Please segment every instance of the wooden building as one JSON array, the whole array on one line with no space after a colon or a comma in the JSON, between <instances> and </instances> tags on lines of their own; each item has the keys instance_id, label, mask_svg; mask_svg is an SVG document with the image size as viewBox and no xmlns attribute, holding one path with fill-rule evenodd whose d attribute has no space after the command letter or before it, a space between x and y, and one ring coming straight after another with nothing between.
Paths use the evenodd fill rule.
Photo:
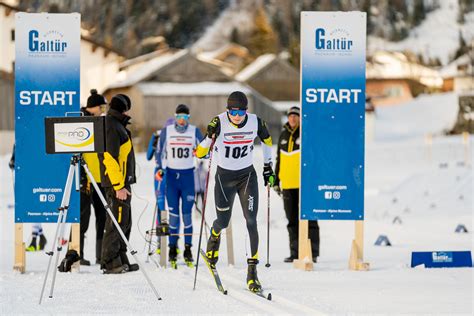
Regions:
<instances>
[{"instance_id":1,"label":"wooden building","mask_svg":"<svg viewBox=\"0 0 474 316\"><path fill-rule=\"evenodd\" d=\"M171 50L154 57L129 70L125 69L120 75L124 78L109 86L104 93L109 101L117 93L127 94L132 100L131 114L133 123L131 127L137 137L135 144L140 150L145 147L152 132L163 127L166 120L174 116L174 112L177 105L183 103L190 107L191 115L191 123L204 130L211 119L219 113L224 111L228 95L235 90L239 90L247 94L249 101L249 111L258 115L267 121L272 135L276 137L281 127L278 111L273 108L270 101L249 86L236 82L213 63L209 63L198 58L187 50Z\"/></svg>"},{"instance_id":2,"label":"wooden building","mask_svg":"<svg viewBox=\"0 0 474 316\"><path fill-rule=\"evenodd\" d=\"M267 98L273 101L295 101L299 100L299 84L300 78L299 71L296 69L285 60L274 54L266 54L261 56L260 56L253 62L239 72L239 73L234 76L237 81L247 84Z\"/></svg>"}]
</instances>

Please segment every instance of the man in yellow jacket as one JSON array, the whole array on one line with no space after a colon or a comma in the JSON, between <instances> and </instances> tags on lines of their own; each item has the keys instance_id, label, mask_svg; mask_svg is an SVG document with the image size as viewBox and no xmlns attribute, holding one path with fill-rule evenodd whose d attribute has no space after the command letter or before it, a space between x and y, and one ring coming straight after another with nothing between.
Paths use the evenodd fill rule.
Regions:
<instances>
[{"instance_id":1,"label":"man in yellow jacket","mask_svg":"<svg viewBox=\"0 0 474 316\"><path fill-rule=\"evenodd\" d=\"M102 185L106 192L107 201L116 220L120 226L126 238L129 239L132 225L131 210L131 185L136 183L135 170L135 158L131 134L127 127L131 118L127 114L132 105L130 98L126 95L122 94L117 94L111 99L109 108L106 118L106 152L98 155L101 162L101 175ZM138 264L130 264L127 255L127 246L121 237L110 217L107 217L102 247L101 266L105 274L118 274L131 271L135 271L139 269Z\"/></svg>"},{"instance_id":2,"label":"man in yellow jacket","mask_svg":"<svg viewBox=\"0 0 474 316\"><path fill-rule=\"evenodd\" d=\"M278 141L278 145L275 171L277 178L273 187L276 192L283 198L285 212L288 220L287 228L289 235L290 257L284 259L285 262L291 262L298 257L298 242L299 210L300 166L300 111L299 107L291 107L287 113L288 117L288 121L284 126ZM316 262L319 252L319 227L317 221L309 221L309 237L311 241L313 262Z\"/></svg>"}]
</instances>

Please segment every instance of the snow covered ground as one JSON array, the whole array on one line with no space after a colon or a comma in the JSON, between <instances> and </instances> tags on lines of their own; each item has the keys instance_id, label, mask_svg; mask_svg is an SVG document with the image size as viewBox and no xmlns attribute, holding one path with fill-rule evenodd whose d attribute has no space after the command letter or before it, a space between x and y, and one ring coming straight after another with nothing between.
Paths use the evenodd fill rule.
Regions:
<instances>
[{"instance_id":1,"label":"snow covered ground","mask_svg":"<svg viewBox=\"0 0 474 316\"><path fill-rule=\"evenodd\" d=\"M368 41L369 45L368 50L373 53L376 50L401 51L412 51L418 54L422 54L426 58L439 58L443 65L448 64L459 45L459 34L461 32L467 44L474 39L474 12L468 13L465 17L465 23L461 25L457 22L459 7L458 0L444 0L439 2L440 8L428 13L425 20L418 26L412 29L408 37L402 41L396 42L392 42L379 38L371 36Z\"/></svg>"},{"instance_id":2,"label":"snow covered ground","mask_svg":"<svg viewBox=\"0 0 474 316\"><path fill-rule=\"evenodd\" d=\"M194 270L181 265L178 270L158 269L152 262L144 264L164 300L157 302L140 271L121 275L102 275L97 265L82 267L80 273L58 273L54 299L46 298L40 307L38 302L48 258L44 253L27 253L27 271L24 275L13 272L13 204L12 178L7 165L9 156L0 157L0 282L0 315L17 314L233 314L291 314L295 315L340 314L458 314L473 315L473 268L439 269L409 268L411 251L450 250L473 250L472 178L472 148L464 147L461 136L434 137L430 147L420 138L370 143L366 149L366 192L365 259L372 266L369 272L348 271L348 263L354 221L321 221L321 257L312 272L299 271L282 261L289 253L285 218L281 199L272 192L271 199L271 268L265 268L266 248L266 192L262 186L259 204L260 255L259 276L263 286L273 294L273 301L269 302L257 297L245 290L246 265L245 260L249 245L241 209L236 205L233 212L233 229L236 266L227 266L225 241L222 245L221 259L218 268L230 295L224 296L217 291L205 266L201 264L196 291L192 290ZM137 159L139 178L133 189L133 225L131 241L143 263L146 258L145 243L142 234L149 228L153 213L152 164L145 160L144 154L139 154ZM92 223L87 236L85 250L86 258L94 260L94 228ZM373 246L379 234L386 234L394 246L390 247ZM213 196L210 193L206 219L210 224L215 216ZM470 233L466 234L453 233L459 223L465 224ZM260 175L262 169L261 154L257 147L256 167ZM44 227L50 242L55 228L51 223ZM29 242L30 224L25 224L25 241ZM394 216L400 216L402 224L392 224ZM199 219L195 217L195 232L199 227ZM197 235L193 241L197 246Z\"/></svg>"}]
</instances>

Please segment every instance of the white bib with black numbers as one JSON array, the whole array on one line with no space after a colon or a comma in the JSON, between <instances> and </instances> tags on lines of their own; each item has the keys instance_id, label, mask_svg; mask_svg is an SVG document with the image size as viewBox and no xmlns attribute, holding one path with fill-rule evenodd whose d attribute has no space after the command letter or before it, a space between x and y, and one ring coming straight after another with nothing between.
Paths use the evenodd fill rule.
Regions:
<instances>
[{"instance_id":1,"label":"white bib with black numbers","mask_svg":"<svg viewBox=\"0 0 474 316\"><path fill-rule=\"evenodd\" d=\"M254 141L257 136L258 126L257 115L248 113L248 118L246 124L240 128L235 127L229 120L227 116L227 112L219 114L220 124L220 133L215 142L215 151L217 155L218 166L228 170L240 170L248 167L253 164L253 159Z\"/></svg>"},{"instance_id":2,"label":"white bib with black numbers","mask_svg":"<svg viewBox=\"0 0 474 316\"><path fill-rule=\"evenodd\" d=\"M166 157L167 167L173 169L177 169L181 170L194 168L194 163L193 150L196 145L196 127L193 125L189 125L187 129L184 133L179 133L175 128L174 124L167 126L166 133Z\"/></svg>"}]
</instances>

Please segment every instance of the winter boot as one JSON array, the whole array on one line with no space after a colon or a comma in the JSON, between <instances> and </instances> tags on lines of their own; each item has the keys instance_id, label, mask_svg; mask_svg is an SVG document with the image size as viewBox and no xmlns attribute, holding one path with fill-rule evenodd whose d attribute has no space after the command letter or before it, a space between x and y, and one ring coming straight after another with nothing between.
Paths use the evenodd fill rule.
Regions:
<instances>
[{"instance_id":1,"label":"winter boot","mask_svg":"<svg viewBox=\"0 0 474 316\"><path fill-rule=\"evenodd\" d=\"M193 258L191 249L191 245L190 244L186 244L185 247L184 254L183 252L183 257L185 262L188 267L193 267Z\"/></svg>"},{"instance_id":2,"label":"winter boot","mask_svg":"<svg viewBox=\"0 0 474 316\"><path fill-rule=\"evenodd\" d=\"M219 249L221 237L220 234L216 234L214 230L211 227L211 235L208 241L207 245L206 256L208 261L210 265L214 265L217 263L218 259Z\"/></svg>"},{"instance_id":3,"label":"winter boot","mask_svg":"<svg viewBox=\"0 0 474 316\"><path fill-rule=\"evenodd\" d=\"M176 245L170 245L169 248L169 261L171 265L172 268L177 269L177 258L178 250Z\"/></svg>"},{"instance_id":4,"label":"winter boot","mask_svg":"<svg viewBox=\"0 0 474 316\"><path fill-rule=\"evenodd\" d=\"M29 252L32 252L37 250L37 240L36 242L37 237L33 235L32 240L30 244L25 250Z\"/></svg>"},{"instance_id":5,"label":"winter boot","mask_svg":"<svg viewBox=\"0 0 474 316\"><path fill-rule=\"evenodd\" d=\"M257 276L257 271L256 267L258 263L258 259L247 259L248 267L247 281L247 285L250 291L255 292L259 292L262 288Z\"/></svg>"},{"instance_id":6,"label":"winter boot","mask_svg":"<svg viewBox=\"0 0 474 316\"><path fill-rule=\"evenodd\" d=\"M41 250L40 251L44 250L46 243L47 245L47 240L45 236L42 234L41 233L38 246L37 250Z\"/></svg>"},{"instance_id":7,"label":"winter boot","mask_svg":"<svg viewBox=\"0 0 474 316\"><path fill-rule=\"evenodd\" d=\"M89 260L82 258L80 260L80 265L86 266L90 266L91 264Z\"/></svg>"}]
</instances>

